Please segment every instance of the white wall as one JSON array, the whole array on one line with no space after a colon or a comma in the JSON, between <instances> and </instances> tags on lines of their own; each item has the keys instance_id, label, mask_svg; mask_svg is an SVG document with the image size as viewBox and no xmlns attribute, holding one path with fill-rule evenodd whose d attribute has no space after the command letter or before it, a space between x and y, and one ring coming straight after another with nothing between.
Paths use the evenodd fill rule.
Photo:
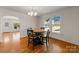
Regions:
<instances>
[{"instance_id":1,"label":"white wall","mask_svg":"<svg viewBox=\"0 0 79 59\"><path fill-rule=\"evenodd\" d=\"M61 10L59 10L53 13L45 15L39 19L39 25L38 26L40 27L44 25L44 22L43 22L46 18L51 17L57 15L57 16L61 16L61 21L62 19L61 24L61 33L60 34L54 33L51 32L51 35L49 36L57 38L61 40L62 40L76 44L78 44L79 46L79 7L69 7Z\"/></svg>"},{"instance_id":2,"label":"white wall","mask_svg":"<svg viewBox=\"0 0 79 59\"><path fill-rule=\"evenodd\" d=\"M6 9L4 9L0 8L0 33L2 31L1 28L2 28L1 25L2 25L1 21L3 16L14 16L18 18L19 18L19 20L21 24L20 33L21 33L21 37L23 37L27 35L27 28L30 27L37 27L37 18L36 17L32 17L25 14L14 11ZM10 22L14 20L9 20L11 19L7 20ZM6 30L7 29L4 29L4 33ZM12 29L11 30L12 32Z\"/></svg>"}]
</instances>

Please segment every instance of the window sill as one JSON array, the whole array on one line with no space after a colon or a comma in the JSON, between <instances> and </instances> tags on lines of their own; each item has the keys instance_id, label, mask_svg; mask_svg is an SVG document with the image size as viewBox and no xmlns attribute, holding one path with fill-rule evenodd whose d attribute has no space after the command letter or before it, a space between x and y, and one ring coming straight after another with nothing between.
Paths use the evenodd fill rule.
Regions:
<instances>
[{"instance_id":1,"label":"window sill","mask_svg":"<svg viewBox=\"0 0 79 59\"><path fill-rule=\"evenodd\" d=\"M61 32L53 32L51 33L57 34L61 34Z\"/></svg>"}]
</instances>

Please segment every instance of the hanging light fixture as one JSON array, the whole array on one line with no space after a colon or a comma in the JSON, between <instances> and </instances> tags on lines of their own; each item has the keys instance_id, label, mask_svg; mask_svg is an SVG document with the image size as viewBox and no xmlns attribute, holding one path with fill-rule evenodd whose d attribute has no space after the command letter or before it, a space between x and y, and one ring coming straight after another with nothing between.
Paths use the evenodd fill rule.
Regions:
<instances>
[{"instance_id":1,"label":"hanging light fixture","mask_svg":"<svg viewBox=\"0 0 79 59\"><path fill-rule=\"evenodd\" d=\"M28 15L31 16L37 16L38 13L33 10L33 7L29 12L28 10Z\"/></svg>"}]
</instances>

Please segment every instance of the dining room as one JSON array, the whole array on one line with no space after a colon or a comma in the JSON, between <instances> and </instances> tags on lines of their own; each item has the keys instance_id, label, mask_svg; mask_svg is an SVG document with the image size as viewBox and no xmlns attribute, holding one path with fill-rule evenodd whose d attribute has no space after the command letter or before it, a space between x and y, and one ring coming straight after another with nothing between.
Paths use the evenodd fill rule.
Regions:
<instances>
[{"instance_id":1,"label":"dining room","mask_svg":"<svg viewBox=\"0 0 79 59\"><path fill-rule=\"evenodd\" d=\"M74 6L0 6L0 45L1 43L0 48L0 52L7 52L14 53L12 52L21 53L68 53L79 52L79 40L78 40L79 38L78 33L79 35L78 29L79 31L78 25L79 20L77 19L79 19L78 14L79 16L79 11L78 13L79 7L77 6L78 7Z\"/></svg>"}]
</instances>

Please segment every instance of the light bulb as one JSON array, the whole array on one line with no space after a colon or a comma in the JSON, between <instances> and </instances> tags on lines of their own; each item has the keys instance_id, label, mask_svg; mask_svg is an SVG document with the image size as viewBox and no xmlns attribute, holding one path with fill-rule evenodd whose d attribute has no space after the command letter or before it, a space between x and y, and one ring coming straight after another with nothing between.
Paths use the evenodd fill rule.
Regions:
<instances>
[{"instance_id":1,"label":"light bulb","mask_svg":"<svg viewBox=\"0 0 79 59\"><path fill-rule=\"evenodd\" d=\"M30 15L30 12L28 12L28 15Z\"/></svg>"},{"instance_id":2,"label":"light bulb","mask_svg":"<svg viewBox=\"0 0 79 59\"><path fill-rule=\"evenodd\" d=\"M31 10L30 15L33 16L33 11L32 12Z\"/></svg>"},{"instance_id":3,"label":"light bulb","mask_svg":"<svg viewBox=\"0 0 79 59\"><path fill-rule=\"evenodd\" d=\"M34 15L35 17L37 14L37 12L35 12Z\"/></svg>"}]
</instances>

